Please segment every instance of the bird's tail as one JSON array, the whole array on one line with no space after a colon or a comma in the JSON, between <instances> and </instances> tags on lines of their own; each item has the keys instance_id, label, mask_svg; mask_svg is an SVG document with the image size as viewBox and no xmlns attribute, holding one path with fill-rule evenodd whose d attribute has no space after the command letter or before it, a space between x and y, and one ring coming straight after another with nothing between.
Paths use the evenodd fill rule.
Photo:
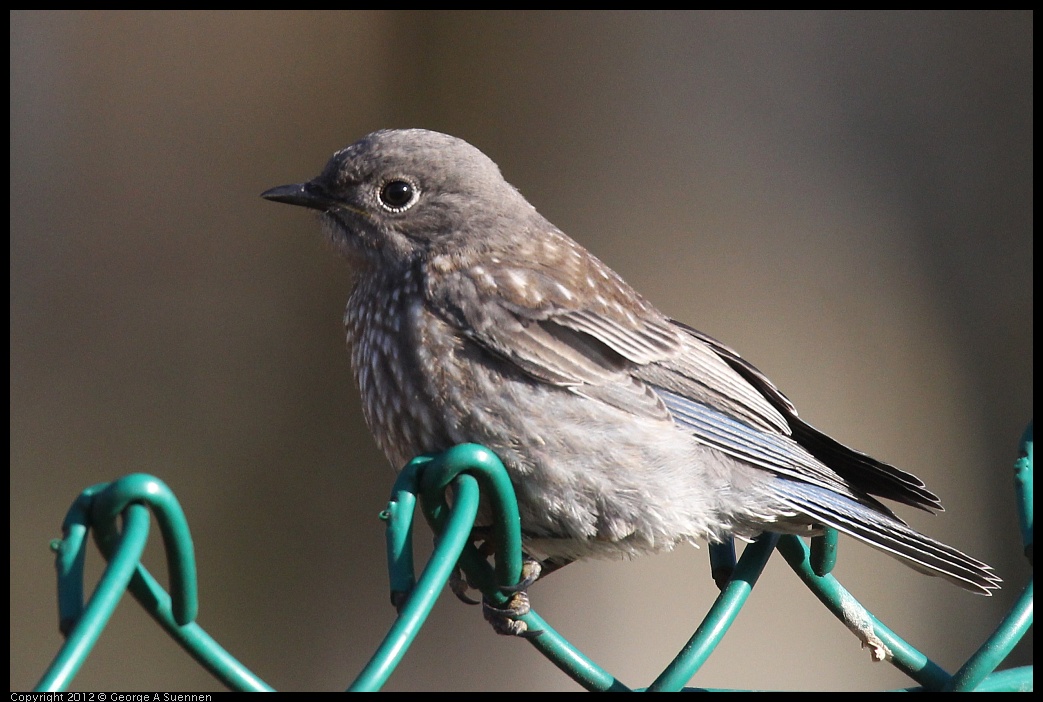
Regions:
<instances>
[{"instance_id":1,"label":"bird's tail","mask_svg":"<svg viewBox=\"0 0 1043 702\"><path fill-rule=\"evenodd\" d=\"M918 571L942 577L963 588L978 594L991 595L993 590L999 589L1001 580L992 570L990 566L955 549L921 534L889 516L878 512L849 498L816 486L790 480L780 479L773 486L779 497L790 507L808 517L815 523L835 528L897 558Z\"/></svg>"}]
</instances>

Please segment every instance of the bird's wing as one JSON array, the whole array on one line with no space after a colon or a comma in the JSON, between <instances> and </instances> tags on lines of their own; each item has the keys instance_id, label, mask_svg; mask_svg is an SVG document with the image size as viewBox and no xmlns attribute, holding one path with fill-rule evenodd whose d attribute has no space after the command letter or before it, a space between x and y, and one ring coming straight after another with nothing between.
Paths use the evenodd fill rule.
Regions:
<instances>
[{"instance_id":1,"label":"bird's wing","mask_svg":"<svg viewBox=\"0 0 1043 702\"><path fill-rule=\"evenodd\" d=\"M799 420L791 402L757 369L713 338L666 318L598 260L589 255L582 259L588 270L549 267L532 258L516 264L433 266L424 274L428 307L469 339L541 382L557 385L640 416L669 419L690 430L694 439L747 463L790 478L838 491L888 514L894 515L866 492L927 509L940 508L939 500L914 476L844 446Z\"/></svg>"},{"instance_id":2,"label":"bird's wing","mask_svg":"<svg viewBox=\"0 0 1043 702\"><path fill-rule=\"evenodd\" d=\"M648 388L629 376L628 369L639 362L647 363L677 341L670 338L658 339L653 329L645 332L620 328L615 335L596 335L577 325L565 323L568 312L577 305L576 297L549 272L536 265L509 267L502 264L491 270L480 266L438 266L436 261L425 274L426 301L429 309L483 349L509 362L533 379L597 398L623 410L642 416L669 419L670 415L661 399Z\"/></svg>"},{"instance_id":3,"label":"bird's wing","mask_svg":"<svg viewBox=\"0 0 1043 702\"><path fill-rule=\"evenodd\" d=\"M579 256L562 256L555 266L539 256L516 257L511 266L504 260L471 263L463 258L449 261L435 257L425 272L425 294L431 310L481 347L509 361L531 377L590 396L639 415L672 417L659 390L664 389L715 410L765 433L787 435L791 432L783 414L753 385L727 363L712 347L686 334L590 254ZM572 242L565 242L555 251L575 252Z\"/></svg>"},{"instance_id":4,"label":"bird's wing","mask_svg":"<svg viewBox=\"0 0 1043 702\"><path fill-rule=\"evenodd\" d=\"M798 417L796 409L786 396L761 372L732 349L713 338L674 320L675 325L693 338L710 348L761 393L785 417L793 438L814 456L868 493L930 511L944 511L941 501L935 494L928 490L922 481L914 475L892 466L842 444Z\"/></svg>"}]
</instances>

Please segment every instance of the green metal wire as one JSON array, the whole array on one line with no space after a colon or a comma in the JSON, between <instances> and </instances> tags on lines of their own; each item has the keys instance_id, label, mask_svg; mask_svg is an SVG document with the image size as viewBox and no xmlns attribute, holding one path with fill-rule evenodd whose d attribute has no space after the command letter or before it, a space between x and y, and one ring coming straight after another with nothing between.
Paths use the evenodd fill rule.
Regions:
<instances>
[{"instance_id":1,"label":"green metal wire","mask_svg":"<svg viewBox=\"0 0 1043 702\"><path fill-rule=\"evenodd\" d=\"M66 689L96 643L135 572L147 541L149 522L147 509L139 505L130 505L125 516L125 532L88 605L84 608L82 600L75 607L70 601L70 590L60 591L61 626L67 637L66 642L37 685L37 690L58 691ZM58 557L63 566L69 567L67 571L59 573L59 580L79 577L79 593L82 594L83 544L74 543L71 539L82 541L86 528L68 534ZM71 615L69 610L75 610L77 615Z\"/></svg>"},{"instance_id":2,"label":"green metal wire","mask_svg":"<svg viewBox=\"0 0 1043 702\"><path fill-rule=\"evenodd\" d=\"M144 474L132 474L111 483L89 487L76 499L63 524L64 539L55 544L59 597L59 626L67 639L36 687L36 691L61 691L67 688L97 641L124 592L129 590L147 612L196 660L231 689L260 691L272 689L222 648L194 620L197 609L195 560L191 537L185 516L171 490L159 479ZM173 596L169 595L140 562L149 531L149 508L153 509L163 535ZM88 604L83 604L83 579L87 533L94 528L95 539L108 564ZM123 519L122 530L116 526L119 516Z\"/></svg>"},{"instance_id":3,"label":"green metal wire","mask_svg":"<svg viewBox=\"0 0 1043 702\"><path fill-rule=\"evenodd\" d=\"M728 539L721 543L709 543L708 548L708 554L711 566L711 576L718 588L723 590L732 576L736 565L736 553L733 539Z\"/></svg>"},{"instance_id":4,"label":"green metal wire","mask_svg":"<svg viewBox=\"0 0 1043 702\"><path fill-rule=\"evenodd\" d=\"M981 689L988 678L1004 660L1027 632L1032 623L1033 601L1033 583L1029 582L1018 600L996 630L942 689L949 691L975 691ZM1031 681L1031 670L1029 674Z\"/></svg>"},{"instance_id":5,"label":"green metal wire","mask_svg":"<svg viewBox=\"0 0 1043 702\"><path fill-rule=\"evenodd\" d=\"M981 690L986 685L989 677L1027 632L1032 623L1033 615L1033 581L1029 580L1018 600L994 632L952 678L944 689L955 691ZM1025 555L1031 565L1032 561L1033 502L1032 495L1032 460L1033 440L1032 425L1030 422L1022 438L1020 455L1014 466L1014 484ZM1031 669L1028 683L1031 687Z\"/></svg>"},{"instance_id":6,"label":"green metal wire","mask_svg":"<svg viewBox=\"0 0 1043 702\"><path fill-rule=\"evenodd\" d=\"M444 588L455 566L457 558L470 537L470 531L478 511L479 497L478 481L468 475L461 475L455 481L455 508L444 524L433 554L416 585L402 603L397 619L371 659L351 686L348 691L378 691L385 683L408 649Z\"/></svg>"},{"instance_id":7,"label":"green metal wire","mask_svg":"<svg viewBox=\"0 0 1043 702\"><path fill-rule=\"evenodd\" d=\"M1014 484L1020 522L1024 552L1030 564L1033 564L1033 533L1034 529L1033 512L1033 424L1030 422L1022 438L1019 456L1015 464Z\"/></svg>"},{"instance_id":8,"label":"green metal wire","mask_svg":"<svg viewBox=\"0 0 1043 702\"><path fill-rule=\"evenodd\" d=\"M174 495L161 480L136 473L110 483L89 487L74 501L63 524L63 539L55 541L60 629L67 639L37 685L36 691L66 690L101 634L124 592L128 591L181 646L230 690L272 690L269 686L225 651L195 621L198 609L194 553L187 521ZM355 692L380 690L404 656L457 566L493 605L507 602L505 590L519 582L522 562L520 519L509 476L498 458L486 448L467 443L435 456L418 456L400 472L388 504L379 516L386 524L390 598L400 613L385 638L349 689ZM807 544L797 536L766 534L745 548L737 562L733 542L710 545L711 572L722 592L690 640L648 688L648 691L695 690L685 687L716 647L740 611L775 548L817 598L883 660L888 660L920 685L910 690L1031 691L1033 667L996 671L1032 624L1033 585L1031 578L1011 610L969 660L952 676L874 617L831 574L837 555L837 533L830 529ZM518 618L538 635L527 641L582 687L594 691L625 691L631 689L581 653L533 611ZM1022 438L1021 452L1015 464L1014 484L1026 557L1032 563L1032 424ZM149 510L156 519L165 545L171 591L169 595L139 562L149 533ZM436 535L435 549L418 579L415 575L412 534L418 505ZM84 569L87 535L91 532L108 565L88 602L84 604ZM474 526L479 515L492 526L481 533L492 549L492 561L476 548Z\"/></svg>"},{"instance_id":9,"label":"green metal wire","mask_svg":"<svg viewBox=\"0 0 1043 702\"><path fill-rule=\"evenodd\" d=\"M422 475L423 504L428 521L438 534L441 530L442 515L450 511L446 498L446 490L456 477L465 471L478 480L482 493L489 501L489 509L493 516L492 539L496 549L495 574L498 586L510 587L517 584L521 577L522 560L521 525L517 504L509 477L499 458L485 447L475 444L462 444L454 447L436 457Z\"/></svg>"},{"instance_id":10,"label":"green metal wire","mask_svg":"<svg viewBox=\"0 0 1043 702\"><path fill-rule=\"evenodd\" d=\"M763 570L779 537L775 534L765 534L745 549L734 570L731 578L690 640L663 672L649 687L647 691L676 691L682 689L708 658L734 621Z\"/></svg>"},{"instance_id":11,"label":"green metal wire","mask_svg":"<svg viewBox=\"0 0 1043 702\"><path fill-rule=\"evenodd\" d=\"M836 563L839 540L839 534L836 529L828 528L823 535L812 539L811 543L810 562L812 570L817 576L825 576L831 573Z\"/></svg>"},{"instance_id":12,"label":"green metal wire","mask_svg":"<svg viewBox=\"0 0 1043 702\"><path fill-rule=\"evenodd\" d=\"M165 547L170 585L173 593L170 606L173 620L179 627L195 621L198 611L198 595L194 549L187 520L173 492L163 483L154 477L143 474L132 474L112 483L96 495L92 508L92 521L95 526L95 540L106 559L111 555L120 538L116 520L127 506L141 501L151 507L160 529ZM137 596L149 599L149 606L155 607L149 574L142 566L131 579L130 588Z\"/></svg>"},{"instance_id":13,"label":"green metal wire","mask_svg":"<svg viewBox=\"0 0 1043 702\"><path fill-rule=\"evenodd\" d=\"M446 583L453 566L459 564L470 582L494 603L503 605L507 598L499 588L516 584L521 574L521 533L516 501L506 470L495 454L478 445L465 443L439 455L417 457L404 468L394 486L388 508L380 514L386 522L392 600L402 603L399 618L376 654L350 689L355 690L379 689L430 611L438 592ZM542 632L529 642L576 682L591 690L626 690L625 686L578 651L533 611L521 618L532 632ZM414 580L412 560L403 558L404 544L410 541L414 506L420 493L426 517L439 537L428 567L441 558L442 548L447 553L437 574L432 572L430 584L409 592L402 587ZM481 486L481 494L488 499L495 517L490 536L496 556L495 566L491 566L470 541L475 515L470 508L472 481ZM453 508L449 507L445 496L450 485L454 488Z\"/></svg>"},{"instance_id":14,"label":"green metal wire","mask_svg":"<svg viewBox=\"0 0 1043 702\"><path fill-rule=\"evenodd\" d=\"M887 660L926 688L939 690L950 678L945 671L883 624L857 601L832 575L819 576L815 573L810 560L810 549L798 536L786 535L779 539L778 550L790 566L825 606L853 632L874 655L876 660Z\"/></svg>"}]
</instances>

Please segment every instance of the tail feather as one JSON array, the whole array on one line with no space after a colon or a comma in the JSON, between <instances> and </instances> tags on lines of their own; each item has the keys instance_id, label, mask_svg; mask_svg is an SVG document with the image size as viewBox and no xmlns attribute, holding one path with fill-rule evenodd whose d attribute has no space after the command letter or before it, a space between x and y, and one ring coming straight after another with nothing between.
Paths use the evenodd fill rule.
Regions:
<instances>
[{"instance_id":1,"label":"tail feather","mask_svg":"<svg viewBox=\"0 0 1043 702\"><path fill-rule=\"evenodd\" d=\"M965 589L979 594L990 595L992 590L999 589L1001 580L988 565L955 549L919 533L904 524L846 497L812 485L786 480L778 480L775 486L778 496L791 508L811 518L813 522L837 529L899 559L915 569L930 575L937 575Z\"/></svg>"}]
</instances>

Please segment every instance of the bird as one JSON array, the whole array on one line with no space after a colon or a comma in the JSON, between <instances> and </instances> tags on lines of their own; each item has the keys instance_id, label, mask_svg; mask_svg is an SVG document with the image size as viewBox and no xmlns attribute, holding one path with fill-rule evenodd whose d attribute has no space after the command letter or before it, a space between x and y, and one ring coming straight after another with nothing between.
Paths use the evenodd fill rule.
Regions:
<instances>
[{"instance_id":1,"label":"bird","mask_svg":"<svg viewBox=\"0 0 1043 702\"><path fill-rule=\"evenodd\" d=\"M379 447L396 470L418 455L437 453L463 443L482 444L502 460L516 494L525 549L537 562L558 565L589 557L626 557L669 550L680 544L754 538L764 531L812 536L828 526L968 591L989 596L1002 582L989 565L910 528L882 499L933 512L942 510L941 501L916 476L848 447L803 421L788 398L760 371L721 341L666 316L599 259L542 216L482 151L460 138L424 129L382 129L335 153L315 179L265 190L263 199L317 210L326 239L348 260L355 278L343 321L366 424Z\"/></svg>"}]
</instances>

